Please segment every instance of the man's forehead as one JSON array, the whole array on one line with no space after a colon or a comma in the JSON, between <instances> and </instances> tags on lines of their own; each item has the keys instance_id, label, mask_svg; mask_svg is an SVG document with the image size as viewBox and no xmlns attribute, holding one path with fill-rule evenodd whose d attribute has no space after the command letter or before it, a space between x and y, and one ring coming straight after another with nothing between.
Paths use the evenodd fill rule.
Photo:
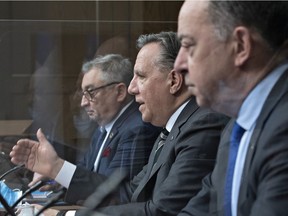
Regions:
<instances>
[{"instance_id":1,"label":"man's forehead","mask_svg":"<svg viewBox=\"0 0 288 216\"><path fill-rule=\"evenodd\" d=\"M206 23L207 21L207 15L206 10L207 12L208 1L185 1L183 4L178 17L178 36L180 40L186 37L188 37L190 29L191 28L196 25L198 25L201 23Z\"/></svg>"},{"instance_id":2,"label":"man's forehead","mask_svg":"<svg viewBox=\"0 0 288 216\"><path fill-rule=\"evenodd\" d=\"M86 86L92 86L98 84L98 82L101 82L101 76L99 72L100 72L102 71L96 68L92 68L92 69L88 71L89 72L83 74L82 82L82 86L88 87Z\"/></svg>"},{"instance_id":3,"label":"man's forehead","mask_svg":"<svg viewBox=\"0 0 288 216\"><path fill-rule=\"evenodd\" d=\"M186 0L183 4L181 8L179 13L179 17L183 16L183 18L184 18L195 15L195 13L196 13L202 12L207 9L209 4L209 0Z\"/></svg>"}]
</instances>

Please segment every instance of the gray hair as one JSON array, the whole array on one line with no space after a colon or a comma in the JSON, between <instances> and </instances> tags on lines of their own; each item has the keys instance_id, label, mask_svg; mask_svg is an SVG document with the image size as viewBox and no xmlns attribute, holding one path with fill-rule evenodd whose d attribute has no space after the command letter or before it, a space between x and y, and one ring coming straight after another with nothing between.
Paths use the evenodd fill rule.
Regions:
<instances>
[{"instance_id":1,"label":"gray hair","mask_svg":"<svg viewBox=\"0 0 288 216\"><path fill-rule=\"evenodd\" d=\"M82 73L86 73L92 69L95 68L100 69L101 71L103 81L110 82L121 82L125 84L128 87L133 77L133 69L130 60L118 54L109 54L102 56L98 56L92 60L87 62L83 64L82 69Z\"/></svg>"},{"instance_id":2,"label":"gray hair","mask_svg":"<svg viewBox=\"0 0 288 216\"><path fill-rule=\"evenodd\" d=\"M162 51L160 57L161 58L155 59L155 64L164 70L172 70L174 67L174 63L181 46L181 44L175 32L161 32L157 34L150 34L142 35L137 39L136 44L137 49L141 50L140 49L147 44L155 42L160 44Z\"/></svg>"},{"instance_id":3,"label":"gray hair","mask_svg":"<svg viewBox=\"0 0 288 216\"><path fill-rule=\"evenodd\" d=\"M231 0L223 1L216 1L210 0L208 8L208 13L212 22L215 26L216 36L221 40L227 40L229 36L232 32L235 27L239 25L243 25L247 27L257 31L263 38L270 47L271 49L275 51L281 47L288 38L288 1L235 1Z\"/></svg>"}]
</instances>

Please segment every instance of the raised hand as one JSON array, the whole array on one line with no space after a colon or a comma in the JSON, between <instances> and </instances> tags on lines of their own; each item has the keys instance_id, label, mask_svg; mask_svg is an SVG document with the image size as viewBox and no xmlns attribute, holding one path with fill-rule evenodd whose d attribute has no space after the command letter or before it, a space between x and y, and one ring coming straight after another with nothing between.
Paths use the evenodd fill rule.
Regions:
<instances>
[{"instance_id":1,"label":"raised hand","mask_svg":"<svg viewBox=\"0 0 288 216\"><path fill-rule=\"evenodd\" d=\"M12 163L17 164L25 164L25 167L32 171L48 177L54 179L57 175L63 165L64 161L63 159L59 158L53 147L46 138L40 128L37 132L37 138L39 142L33 140L27 139L20 139L17 143L12 149L10 155Z\"/></svg>"}]
</instances>

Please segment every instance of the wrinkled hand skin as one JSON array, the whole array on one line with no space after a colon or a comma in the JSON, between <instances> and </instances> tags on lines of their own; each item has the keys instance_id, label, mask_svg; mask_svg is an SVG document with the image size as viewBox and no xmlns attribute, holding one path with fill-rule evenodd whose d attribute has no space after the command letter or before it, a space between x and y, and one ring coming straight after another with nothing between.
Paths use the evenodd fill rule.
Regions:
<instances>
[{"instance_id":1,"label":"wrinkled hand skin","mask_svg":"<svg viewBox=\"0 0 288 216\"><path fill-rule=\"evenodd\" d=\"M10 151L11 162L15 164L25 164L25 167L30 170L38 173L42 175L50 178L55 179L55 178L62 167L65 161L58 156L53 147L46 138L40 128L37 132L37 136L38 142L33 140L27 139L20 139L12 149L11 153Z\"/></svg>"}]
</instances>

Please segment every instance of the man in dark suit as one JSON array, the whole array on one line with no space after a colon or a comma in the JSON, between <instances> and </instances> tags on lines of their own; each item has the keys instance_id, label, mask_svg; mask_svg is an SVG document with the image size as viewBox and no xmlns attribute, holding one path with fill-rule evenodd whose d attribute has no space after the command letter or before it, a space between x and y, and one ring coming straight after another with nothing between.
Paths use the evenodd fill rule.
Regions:
<instances>
[{"instance_id":1,"label":"man in dark suit","mask_svg":"<svg viewBox=\"0 0 288 216\"><path fill-rule=\"evenodd\" d=\"M227 122L227 117L207 109L199 109L184 82L184 76L173 69L173 65L180 48L180 44L174 32L163 32L158 34L144 35L139 37L137 44L139 51L134 68L134 76L128 89L131 94L135 95L135 99L140 105L139 109L142 114L142 119L151 123L156 126L166 127L166 133L161 134L156 141L147 164L138 175L134 177L132 181L126 181L122 184L120 189L129 192L130 202L125 204L111 205L97 210L108 215L175 215L185 206L189 199L200 190L202 178L212 170L214 166L215 157L221 132ZM11 153L13 163L26 162L27 168L35 170L42 170L53 179L64 164L52 155L54 168L51 172L47 172L42 169L44 164L51 164L51 157L48 162L35 162L30 154L20 154L28 148L38 145L37 153L41 154L41 147L50 148L43 136L39 136L40 144L25 140L19 141ZM106 179L102 176L86 172L82 167L77 167L66 196L68 201L75 202L86 198L99 185Z\"/></svg>"},{"instance_id":2,"label":"man in dark suit","mask_svg":"<svg viewBox=\"0 0 288 216\"><path fill-rule=\"evenodd\" d=\"M99 127L93 135L92 144L82 159L76 164L96 172L108 176L117 168L123 168L128 170L130 179L137 174L147 162L154 142L160 132L159 128L153 126L149 123L142 122L141 115L138 109L139 105L135 102L134 97L129 94L127 90L130 82L133 76L132 66L129 60L117 54L109 54L104 56L99 56L92 60L83 64L82 69L83 76L81 87L83 92L81 92L81 105L85 110L91 120L96 121ZM99 145L98 140L101 135L101 130L105 130L106 135Z\"/></svg>"},{"instance_id":3,"label":"man in dark suit","mask_svg":"<svg viewBox=\"0 0 288 216\"><path fill-rule=\"evenodd\" d=\"M153 144L160 132L159 127L153 127L151 124L143 122L141 118L141 114L138 110L139 106L133 99L133 101L115 122L104 144L97 169L95 171L95 163L98 153L96 144L97 144L96 140L100 135L101 132L97 129L93 137L93 140L89 148L84 156L77 164L88 169L107 176L111 175L115 169L120 168L129 169L129 178L132 179L142 168L147 162L152 148L151 143Z\"/></svg>"},{"instance_id":4,"label":"man in dark suit","mask_svg":"<svg viewBox=\"0 0 288 216\"><path fill-rule=\"evenodd\" d=\"M251 215L256 216L287 215L288 195L288 118L287 114L288 106L288 58L288 1L260 1L210 1L186 1L183 5L179 14L178 33L182 46L175 63L175 69L186 76L186 81L200 106L206 106L235 118L229 125L223 134L218 151L216 165L212 173L204 179L202 189L188 204L179 215L183 216L190 215L223 215L244 216Z\"/></svg>"},{"instance_id":5,"label":"man in dark suit","mask_svg":"<svg viewBox=\"0 0 288 216\"><path fill-rule=\"evenodd\" d=\"M83 158L76 165L109 177L114 170L119 168L127 171L131 180L142 168L147 163L151 150L156 139L160 132L160 128L154 126L149 123L142 122L141 114L138 110L139 106L135 101L134 97L128 93L128 86L133 76L133 69L130 61L118 54L110 54L103 56L99 56L94 59L83 64L82 69L83 76L81 85L82 91L80 92L81 100L81 105L85 110L91 120L96 122L99 126L95 132L90 146ZM69 187L70 178L76 166L70 165L73 166L62 170L59 174L59 179L55 179L64 186ZM121 199L127 200L125 193L121 193ZM45 186L41 189L50 189L50 186ZM71 173L68 176L64 173ZM102 135L102 140L99 139ZM104 129L106 133L103 133Z\"/></svg>"}]
</instances>

